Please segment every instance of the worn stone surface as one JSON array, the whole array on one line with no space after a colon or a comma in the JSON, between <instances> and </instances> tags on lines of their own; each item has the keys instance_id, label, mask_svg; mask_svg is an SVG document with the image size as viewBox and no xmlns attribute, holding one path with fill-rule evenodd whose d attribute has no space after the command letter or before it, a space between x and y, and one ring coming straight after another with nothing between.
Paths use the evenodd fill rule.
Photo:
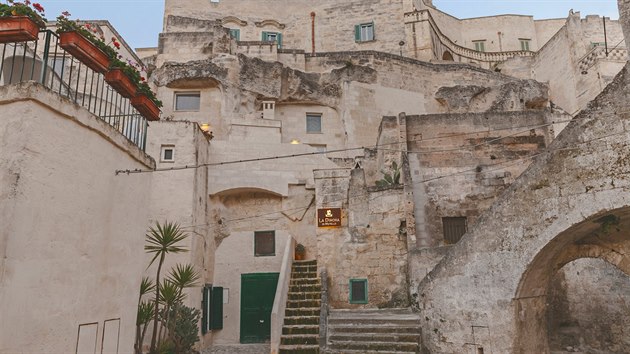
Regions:
<instances>
[{"instance_id":1,"label":"worn stone surface","mask_svg":"<svg viewBox=\"0 0 630 354\"><path fill-rule=\"evenodd\" d=\"M625 103L630 95L629 81L626 67L594 102L570 124L550 146L550 152L536 160L522 176L481 216L474 229L465 236L419 286L420 310L427 319L423 335L430 350L438 352L456 352L465 350L476 325L491 328L476 344L497 352L548 352L548 345L545 319L548 285L556 271L565 264L583 257L601 258L630 274L629 243L626 232L629 182L627 176L628 164L625 157L629 152L627 143ZM463 297L445 296L449 289L457 289Z\"/></svg>"}]
</instances>

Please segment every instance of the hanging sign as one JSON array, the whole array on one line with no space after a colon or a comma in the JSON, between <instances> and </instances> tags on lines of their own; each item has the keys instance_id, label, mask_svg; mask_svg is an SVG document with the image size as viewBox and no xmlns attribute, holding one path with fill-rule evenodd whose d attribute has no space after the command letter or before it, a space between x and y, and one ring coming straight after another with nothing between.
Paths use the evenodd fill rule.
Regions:
<instances>
[{"instance_id":1,"label":"hanging sign","mask_svg":"<svg viewBox=\"0 0 630 354\"><path fill-rule=\"evenodd\" d=\"M323 209L317 209L317 223L318 227L341 227L341 208L325 208Z\"/></svg>"}]
</instances>

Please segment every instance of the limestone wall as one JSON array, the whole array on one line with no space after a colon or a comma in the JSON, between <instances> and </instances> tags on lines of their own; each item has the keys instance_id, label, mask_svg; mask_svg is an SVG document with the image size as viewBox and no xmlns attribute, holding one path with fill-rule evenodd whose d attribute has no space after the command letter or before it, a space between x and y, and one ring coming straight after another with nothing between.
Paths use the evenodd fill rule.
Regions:
<instances>
[{"instance_id":1,"label":"limestone wall","mask_svg":"<svg viewBox=\"0 0 630 354\"><path fill-rule=\"evenodd\" d=\"M155 167L154 161L107 124L71 102L34 83L0 87L0 135L4 137L0 143L0 251L1 256L0 295L0 352L65 353L82 352L93 352L98 348L108 351L132 352L133 348L139 284L144 267L143 235L147 224L152 175L115 175L117 169L146 169Z\"/></svg>"}]
</instances>

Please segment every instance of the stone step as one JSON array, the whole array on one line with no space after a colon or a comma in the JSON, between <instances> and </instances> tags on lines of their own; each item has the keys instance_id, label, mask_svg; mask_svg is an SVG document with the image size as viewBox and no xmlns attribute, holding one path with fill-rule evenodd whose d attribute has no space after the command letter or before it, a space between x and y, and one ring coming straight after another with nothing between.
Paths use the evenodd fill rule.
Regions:
<instances>
[{"instance_id":1,"label":"stone step","mask_svg":"<svg viewBox=\"0 0 630 354\"><path fill-rule=\"evenodd\" d=\"M296 309L299 308L320 308L321 306L321 299L309 299L307 300L288 300L286 306L286 308Z\"/></svg>"},{"instance_id":2,"label":"stone step","mask_svg":"<svg viewBox=\"0 0 630 354\"><path fill-rule=\"evenodd\" d=\"M363 332L347 333L336 333L329 335L329 342L332 343L339 341L344 342L344 341L367 342L404 342L419 343L420 339L420 333L409 333L405 334L393 333L367 333Z\"/></svg>"},{"instance_id":3,"label":"stone step","mask_svg":"<svg viewBox=\"0 0 630 354\"><path fill-rule=\"evenodd\" d=\"M298 272L292 272L291 275L291 279L319 279L319 277L317 273L315 272L306 272L302 273Z\"/></svg>"},{"instance_id":4,"label":"stone step","mask_svg":"<svg viewBox=\"0 0 630 354\"><path fill-rule=\"evenodd\" d=\"M299 334L295 335L281 335L281 345L319 345L319 334Z\"/></svg>"},{"instance_id":5,"label":"stone step","mask_svg":"<svg viewBox=\"0 0 630 354\"><path fill-rule=\"evenodd\" d=\"M349 349L341 350L335 350L327 349L325 354L355 354L353 353L360 354L403 354L416 353L418 352L400 351L382 351L380 350L376 351L356 350L347 350Z\"/></svg>"},{"instance_id":6,"label":"stone step","mask_svg":"<svg viewBox=\"0 0 630 354\"><path fill-rule=\"evenodd\" d=\"M288 300L320 300L321 298L321 292L302 292L290 293L289 291L288 296Z\"/></svg>"},{"instance_id":7,"label":"stone step","mask_svg":"<svg viewBox=\"0 0 630 354\"><path fill-rule=\"evenodd\" d=\"M292 268L292 273L317 273L318 269L317 270L317 266L303 265L293 265Z\"/></svg>"},{"instance_id":8,"label":"stone step","mask_svg":"<svg viewBox=\"0 0 630 354\"><path fill-rule=\"evenodd\" d=\"M337 326L349 326L353 325L376 326L406 326L404 327L413 326L420 327L420 323L419 319L407 319L385 318L357 319L346 319L334 318L328 317L328 325L332 327Z\"/></svg>"},{"instance_id":9,"label":"stone step","mask_svg":"<svg viewBox=\"0 0 630 354\"><path fill-rule=\"evenodd\" d=\"M291 279L290 282L290 287L293 286L321 286L321 284L319 278L304 278L300 279Z\"/></svg>"},{"instance_id":10,"label":"stone step","mask_svg":"<svg viewBox=\"0 0 630 354\"><path fill-rule=\"evenodd\" d=\"M296 317L285 317L284 321L284 325L318 325L320 317L318 316L298 316Z\"/></svg>"},{"instance_id":11,"label":"stone step","mask_svg":"<svg viewBox=\"0 0 630 354\"><path fill-rule=\"evenodd\" d=\"M342 341L336 341L338 342L328 344L331 350L350 350L371 351L384 351L382 350L409 352L415 353L419 352L419 344L416 342L368 342Z\"/></svg>"},{"instance_id":12,"label":"stone step","mask_svg":"<svg viewBox=\"0 0 630 354\"><path fill-rule=\"evenodd\" d=\"M381 318L403 318L420 319L419 315L415 313L408 308L394 308L390 309L371 309L349 310L338 309L330 311L329 317L334 318L348 318L352 319L359 318L372 318L376 317Z\"/></svg>"},{"instance_id":13,"label":"stone step","mask_svg":"<svg viewBox=\"0 0 630 354\"><path fill-rule=\"evenodd\" d=\"M318 323L313 325L284 325L282 329L282 334L284 335L311 334L318 334L319 332L319 327Z\"/></svg>"},{"instance_id":14,"label":"stone step","mask_svg":"<svg viewBox=\"0 0 630 354\"><path fill-rule=\"evenodd\" d=\"M403 334L411 334L420 333L420 325L405 326L381 325L367 325L347 324L345 325L341 325L329 326L329 332L332 336L332 334L366 333L380 333Z\"/></svg>"},{"instance_id":15,"label":"stone step","mask_svg":"<svg viewBox=\"0 0 630 354\"><path fill-rule=\"evenodd\" d=\"M295 309L291 308L287 308L285 311L285 315L286 317L307 316L319 316L320 314L320 308L299 308Z\"/></svg>"},{"instance_id":16,"label":"stone step","mask_svg":"<svg viewBox=\"0 0 630 354\"><path fill-rule=\"evenodd\" d=\"M321 286L320 284L314 285L306 284L308 285L291 285L289 288L289 292L321 292Z\"/></svg>"},{"instance_id":17,"label":"stone step","mask_svg":"<svg viewBox=\"0 0 630 354\"><path fill-rule=\"evenodd\" d=\"M319 345L281 345L279 348L279 354L319 354Z\"/></svg>"},{"instance_id":18,"label":"stone step","mask_svg":"<svg viewBox=\"0 0 630 354\"><path fill-rule=\"evenodd\" d=\"M308 265L312 265L316 266L317 265L317 261L316 259L314 260L294 260L293 263L294 266L298 266L303 265L301 266Z\"/></svg>"}]
</instances>

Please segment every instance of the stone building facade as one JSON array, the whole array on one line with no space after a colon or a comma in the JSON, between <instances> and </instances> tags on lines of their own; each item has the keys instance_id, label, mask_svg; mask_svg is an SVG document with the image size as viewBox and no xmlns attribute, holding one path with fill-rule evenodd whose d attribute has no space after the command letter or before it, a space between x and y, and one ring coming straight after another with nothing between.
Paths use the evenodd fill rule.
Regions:
<instances>
[{"instance_id":1,"label":"stone building facade","mask_svg":"<svg viewBox=\"0 0 630 354\"><path fill-rule=\"evenodd\" d=\"M203 290L218 289L211 308L198 288L188 289L187 303L214 317L211 328L201 330L199 349L272 341L272 353L278 349L278 316L267 300L280 297L295 241L305 246L307 259L316 260L324 273L329 309L412 308L422 316L423 347L429 352L545 352L568 349L622 353L627 346L627 318L614 313L630 311L626 226L625 137L626 55L620 22L571 11L566 19L534 20L531 16L509 15L457 20L424 0L290 0L193 0L186 2L167 0L159 46L137 51L149 68L149 81L164 104L161 121L150 123L144 154L106 134L107 142L91 142L95 154L116 150L104 166L93 166L83 153L66 162L72 170L88 168L105 176L105 170L125 167L129 174L99 178L100 183L118 186L116 197L127 201L124 208L113 211L107 195L89 192L90 182L80 179L77 187L88 199L66 201L75 214L94 207L118 221L95 220L93 225L130 242L120 255L135 278L114 283L112 296L132 293L148 260L128 250L140 251L137 237L154 221L177 220L192 236L186 240L190 253L170 258L168 265L189 261L202 273ZM42 179L47 172L36 169L21 195L15 193L15 174L5 174L1 186L13 204L2 204L2 217L25 216ZM24 260L7 258L3 264L3 298L15 299L25 289L7 269ZM0 100L16 113L37 110L9 97L16 92L25 97L42 88L8 86ZM120 303L97 307L88 324L115 318L112 308L130 310L138 298L119 296ZM32 248L43 254L54 237L39 240L11 240L1 247ZM338 227L318 227L318 211L338 208L342 216ZM9 165L27 165L33 157L28 149L0 156ZM42 104L65 117L65 110L50 96ZM84 247L110 247L90 237ZM131 334L126 333L118 342L130 350ZM94 256L97 265L106 261L107 252ZM352 293L358 283L364 297L358 300ZM60 145L61 152L79 150L77 146ZM44 163L55 161L55 151L48 151ZM64 192L45 189L52 200ZM105 344L102 326L86 334L97 333ZM2 312L16 317L15 308L3 307ZM16 126L11 120L0 128L9 131ZM59 327L61 337L76 327ZM262 324L252 331L252 315ZM385 184L385 174L399 176ZM7 327L4 335L20 338ZM43 235L47 224L35 225ZM597 285L609 286L604 294ZM130 326L125 318L120 330Z\"/></svg>"}]
</instances>

